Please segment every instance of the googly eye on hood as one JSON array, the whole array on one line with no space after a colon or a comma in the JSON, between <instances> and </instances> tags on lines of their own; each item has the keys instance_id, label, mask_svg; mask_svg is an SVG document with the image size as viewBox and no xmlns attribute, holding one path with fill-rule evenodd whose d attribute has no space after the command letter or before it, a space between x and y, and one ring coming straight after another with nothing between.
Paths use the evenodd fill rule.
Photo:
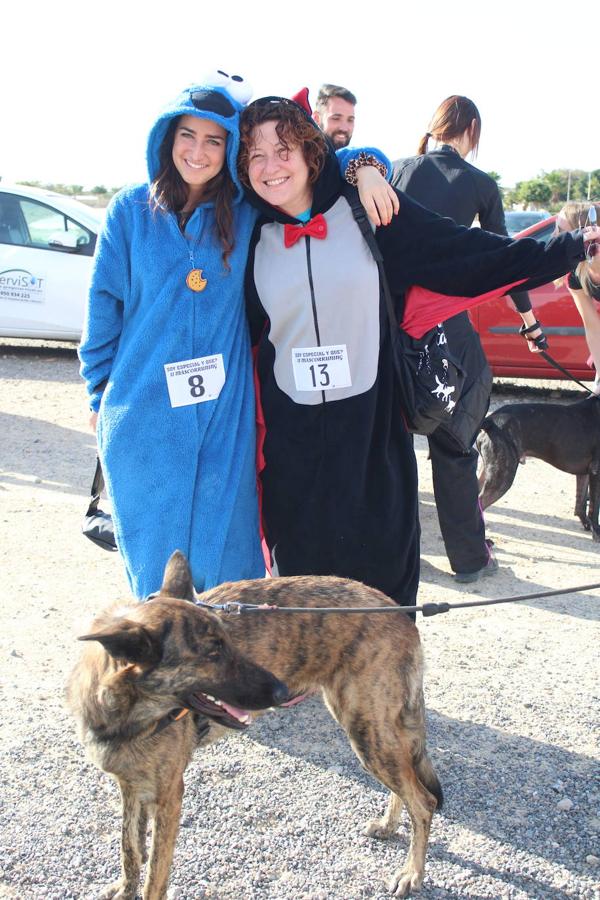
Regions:
<instances>
[{"instance_id":1,"label":"googly eye on hood","mask_svg":"<svg viewBox=\"0 0 600 900\"><path fill-rule=\"evenodd\" d=\"M206 82L217 87L225 88L232 97L242 106L247 105L253 93L252 89L248 82L241 75L235 74L231 74L219 69L210 75Z\"/></svg>"},{"instance_id":2,"label":"googly eye on hood","mask_svg":"<svg viewBox=\"0 0 600 900\"><path fill-rule=\"evenodd\" d=\"M239 147L239 114L252 95L252 89L246 80L238 74L230 74L223 70L214 70L197 84L188 86L163 110L150 132L147 145L147 166L150 183L158 176L160 168L159 153L162 142L172 120L184 115L189 115L211 120L223 127L227 133L226 164L236 188L235 202L239 202L242 196L242 189L237 176L237 159Z\"/></svg>"}]
</instances>

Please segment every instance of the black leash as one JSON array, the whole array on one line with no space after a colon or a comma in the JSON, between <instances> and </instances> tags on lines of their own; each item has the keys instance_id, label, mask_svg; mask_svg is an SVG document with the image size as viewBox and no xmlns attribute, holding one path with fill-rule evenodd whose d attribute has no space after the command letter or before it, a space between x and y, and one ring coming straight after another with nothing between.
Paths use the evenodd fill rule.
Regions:
<instances>
[{"instance_id":1,"label":"black leash","mask_svg":"<svg viewBox=\"0 0 600 900\"><path fill-rule=\"evenodd\" d=\"M265 604L261 605L240 603L235 601L223 604L207 604L196 600L196 605L215 611L238 615L255 612L263 613L268 612L290 613L349 614L410 612L421 612L424 617L429 617L455 609L493 605L561 595L586 591L600 588L600 582L576 587L521 595L512 597L478 601L468 601L461 603L426 603L420 606L351 607L282 607Z\"/></svg>"},{"instance_id":2,"label":"black leash","mask_svg":"<svg viewBox=\"0 0 600 900\"><path fill-rule=\"evenodd\" d=\"M590 388L577 379L566 369L559 363L545 350L540 350L540 355L552 366L567 376L567 378L580 386L589 394L593 394Z\"/></svg>"}]
</instances>

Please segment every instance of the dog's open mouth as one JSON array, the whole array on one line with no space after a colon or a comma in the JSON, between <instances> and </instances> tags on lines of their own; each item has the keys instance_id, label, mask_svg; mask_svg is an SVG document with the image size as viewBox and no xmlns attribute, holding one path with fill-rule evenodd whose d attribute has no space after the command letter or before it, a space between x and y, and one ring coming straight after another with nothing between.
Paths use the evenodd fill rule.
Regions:
<instances>
[{"instance_id":1,"label":"dog's open mouth","mask_svg":"<svg viewBox=\"0 0 600 900\"><path fill-rule=\"evenodd\" d=\"M251 717L249 712L235 707L208 694L197 692L189 696L186 701L186 705L198 712L216 721L220 724L226 727L240 730L245 728L251 723Z\"/></svg>"}]
</instances>

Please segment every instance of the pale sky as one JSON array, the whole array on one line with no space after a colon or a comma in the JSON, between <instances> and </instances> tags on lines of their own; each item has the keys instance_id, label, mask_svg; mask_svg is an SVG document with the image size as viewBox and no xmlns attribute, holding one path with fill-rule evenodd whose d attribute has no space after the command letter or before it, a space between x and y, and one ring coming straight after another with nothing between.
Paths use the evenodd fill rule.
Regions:
<instances>
[{"instance_id":1,"label":"pale sky","mask_svg":"<svg viewBox=\"0 0 600 900\"><path fill-rule=\"evenodd\" d=\"M479 155L474 163L486 171L497 170L505 187L557 168L600 169L598 126L588 125L597 96L592 52L586 66L581 35L587 16L593 28L594 7L561 5L555 13L541 0L505 0L500 4L473 1L359 4L356 13L348 3L306 2L302 4L197 0L176 3L129 0L54 0L11 0L5 5L0 56L0 173L4 181L24 179L111 187L145 179L145 144L155 113L184 87L214 67L244 75L254 87L254 97L270 94L289 96L306 84L314 101L321 82L341 83L358 95L357 122L353 143L378 145L391 159L412 155L437 105L451 93L465 94L477 104L483 120ZM566 67L571 59L579 63L572 73Z\"/></svg>"}]
</instances>

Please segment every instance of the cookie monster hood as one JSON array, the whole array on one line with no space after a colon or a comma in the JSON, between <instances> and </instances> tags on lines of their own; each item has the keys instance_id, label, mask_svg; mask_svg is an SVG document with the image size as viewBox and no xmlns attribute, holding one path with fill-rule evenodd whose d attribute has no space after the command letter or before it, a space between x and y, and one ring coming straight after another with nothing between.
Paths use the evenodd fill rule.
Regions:
<instances>
[{"instance_id":1,"label":"cookie monster hood","mask_svg":"<svg viewBox=\"0 0 600 900\"><path fill-rule=\"evenodd\" d=\"M227 133L226 164L236 189L235 203L242 199L242 189L237 176L237 159L239 147L239 120L241 111L250 98L252 91L247 82L238 75L230 76L218 70L200 84L192 85L187 88L172 102L163 111L152 128L148 139L147 150L147 166L150 183L158 176L160 168L159 151L171 121L183 115L189 115L213 121L225 129Z\"/></svg>"}]
</instances>

